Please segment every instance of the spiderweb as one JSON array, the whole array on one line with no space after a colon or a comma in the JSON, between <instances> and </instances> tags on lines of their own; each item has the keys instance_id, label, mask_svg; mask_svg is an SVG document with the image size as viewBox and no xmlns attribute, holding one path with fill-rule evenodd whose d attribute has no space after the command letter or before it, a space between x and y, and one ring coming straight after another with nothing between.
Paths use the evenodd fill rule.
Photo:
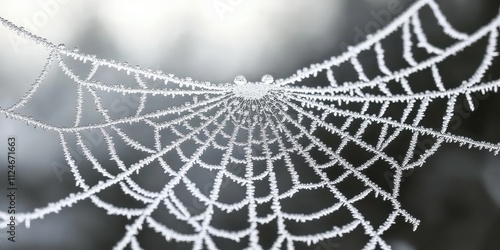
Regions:
<instances>
[{"instance_id":1,"label":"spiderweb","mask_svg":"<svg viewBox=\"0 0 500 250\"><path fill-rule=\"evenodd\" d=\"M234 83L218 84L193 80L110 60L105 60L54 44L34 35L2 18L2 24L46 48L50 55L39 77L21 99L10 107L0 109L3 115L57 134L66 160L81 191L30 212L17 214L16 220L26 224L88 199L111 215L125 216L129 221L124 236L116 242L115 249L142 249L138 235L148 227L169 241L186 242L193 249L218 249L229 241L251 249L294 249L298 242L309 244L359 231L367 237L364 249L391 249L382 236L399 217L416 228L420 221L407 212L398 201L403 172L419 166L444 143L455 143L499 153L500 145L476 140L450 133L449 126L457 100L465 98L473 110L472 94L497 91L500 80L484 80L485 76L497 54L499 16L473 34L465 34L453 28L433 0L423 0L417 2L385 28L341 55L303 69L288 78L275 80L269 74L256 82L249 82L242 76L235 77ZM52 67L56 67L74 82L77 95L75 116L72 123L65 126L52 125L18 112L38 91ZM440 68L450 58L482 40L487 40L484 57L473 75L459 84L447 83L440 73ZM453 41L447 46L435 46L426 35L419 15L422 9L431 10L444 34ZM104 97L112 94L137 96L138 104L133 115L110 115L110 108ZM366 199L382 200L391 210L382 222L373 222L356 205ZM105 153L109 160L104 163L82 138L82 134L89 131L100 133L105 141ZM402 62L397 65L389 65L384 58L387 53L384 42L391 37L400 37ZM101 192L116 187L138 204L133 207L117 205L99 196ZM101 178L86 178L68 148L70 143L77 145L84 154L88 164ZM127 74L130 84L114 84L95 79L100 70L111 70ZM162 168L162 183L153 187L139 178L149 168ZM374 169L389 169L395 173L391 185L384 185L367 175ZM93 105L102 122L85 122L84 105ZM83 76L74 72L67 62L73 60L89 65L90 70ZM359 60L371 52L378 72L373 73ZM421 138L433 138L433 144L418 155L414 151ZM135 162L127 162L127 155L119 154L125 147L143 158ZM352 80L338 80L336 71L350 69ZM152 143L137 135L131 127L150 132ZM328 223L337 214L347 214L349 219L336 224ZM304 205L297 202L309 196L318 199L317 193L322 200ZM0 227L5 227L9 214L0 211ZM433 79L423 82L415 76L424 71ZM426 123L425 118L430 114L441 119ZM233 219L243 223L221 223L221 218ZM322 221L323 227L310 226ZM263 235L269 231L275 231L273 236ZM306 83L313 83L317 87L306 87ZM395 147L401 151L394 155ZM156 109L160 102L163 108Z\"/></svg>"}]
</instances>

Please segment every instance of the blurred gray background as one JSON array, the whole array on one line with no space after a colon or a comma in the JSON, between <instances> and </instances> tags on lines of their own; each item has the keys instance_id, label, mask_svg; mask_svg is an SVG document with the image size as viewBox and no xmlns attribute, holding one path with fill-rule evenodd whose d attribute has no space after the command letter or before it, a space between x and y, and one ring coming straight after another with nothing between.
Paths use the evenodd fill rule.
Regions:
<instances>
[{"instance_id":1,"label":"blurred gray background","mask_svg":"<svg viewBox=\"0 0 500 250\"><path fill-rule=\"evenodd\" d=\"M178 76L214 82L232 82L235 76L241 74L251 81L259 80L262 75L271 74L276 78L288 77L298 69L340 54L345 46L360 43L361 37L386 25L388 20L380 17L380 13L389 13L389 19L396 17L397 13L388 12L389 8L400 13L414 2L406 0L388 0L284 1L215 0L181 1L91 1L79 2L50 0L32 1L2 1L0 3L0 16L7 19L56 44L63 43L68 47L78 47L82 52L161 70ZM405 175L400 198L405 208L422 222L415 233L408 224L400 221L385 234L385 239L397 250L431 249L500 250L500 158L490 153L461 148L456 145L445 145L420 168ZM78 191L63 159L57 136L0 116L0 143L5 143L8 136L15 135L18 141L18 185L21 189L17 199L19 212L39 207ZM123 226L128 223L124 218L106 215L104 211L87 201L40 220L33 221L29 230L22 226L17 227L17 243L7 242L5 232L0 232L0 249L110 249L123 234ZM25 40L19 40L6 29L0 26L0 108L8 107L20 98L37 76L48 55L44 49ZM492 94L481 98L475 112L465 111L455 118L461 122L452 132L491 142L500 142L500 95ZM498 13L500 1L481 1L449 0L438 2L449 20L458 30L469 33L488 23ZM51 124L66 121L74 111L74 106L63 104L75 100L73 94L65 94L64 79L54 74L52 87L40 93L39 105L24 108L26 114L35 114ZM335 239L308 247L304 245L297 248L312 249L349 249L358 238L350 238L345 242ZM463 60L442 74L452 76L457 72L477 67ZM499 79L498 58L486 77ZM481 55L484 50L484 44L474 47L470 54ZM149 247L162 238L147 238ZM1 210L5 211L6 201L3 197L0 201ZM0 180L0 187L5 190L6 180ZM5 168L2 162L0 174L4 176ZM0 161L5 162L5 154L1 152ZM436 33L438 43L441 36Z\"/></svg>"}]
</instances>

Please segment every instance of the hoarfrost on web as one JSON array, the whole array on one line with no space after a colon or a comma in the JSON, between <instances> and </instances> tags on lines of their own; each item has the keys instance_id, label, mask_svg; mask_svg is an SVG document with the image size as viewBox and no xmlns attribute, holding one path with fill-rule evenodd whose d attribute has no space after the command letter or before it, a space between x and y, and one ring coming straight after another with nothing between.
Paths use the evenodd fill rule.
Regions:
<instances>
[{"instance_id":1,"label":"hoarfrost on web","mask_svg":"<svg viewBox=\"0 0 500 250\"><path fill-rule=\"evenodd\" d=\"M362 230L368 238L364 249L391 249L382 237L399 216L416 228L420 222L405 210L398 200L403 172L419 166L444 143L455 143L499 153L500 145L455 135L448 130L457 98L465 98L473 110L471 94L498 91L500 80L485 80L485 74L498 54L497 50L500 15L471 35L455 30L433 0L419 0L386 27L344 53L300 70L289 78L276 80L265 74L259 82L249 82L242 76L235 77L234 83L219 84L178 77L170 74L103 59L51 43L1 18L2 24L46 48L49 55L39 77L21 99L10 107L1 107L0 112L9 118L19 120L57 135L66 160L81 191L43 207L17 215L16 220L27 224L87 199L110 214L124 216L130 221L123 236L115 245L115 249L141 249L137 235L147 226L169 241L190 242L193 249L219 249L213 237L243 242L251 249L263 249L260 226L272 223L276 226L277 237L272 238L271 249L294 248L295 242L313 243L348 234L354 230ZM55 126L18 112L37 92L52 67L57 67L76 84L77 96L73 122L65 126ZM456 86L450 87L445 84L440 73L440 64L461 51L475 44L484 38L488 41L482 61L472 76ZM329 193L331 204L314 212L299 213L285 206L291 200L308 190L323 190ZM341 210L350 213L350 221L319 232L297 234L287 228L287 220L302 223L321 220ZM442 48L429 42L419 18L420 10L431 9L444 33L455 42ZM111 116L103 98L110 93L139 96L139 102L134 115L119 117ZM381 225L375 225L360 212L355 203L368 197L380 199L390 205L392 211ZM133 177L152 165L160 165L164 172L166 182L161 190L150 190L141 186ZM102 175L102 180L91 184L83 177L68 147L70 139L74 140L94 169ZM102 134L112 164L100 162L82 139L82 132L95 131ZM142 205L137 207L116 206L99 197L100 192L115 185ZM387 37L399 34L405 63L394 67L386 63L384 42ZM395 174L389 191L372 180L364 172L377 164L388 166ZM107 83L93 78L103 68L126 72L135 82L135 86ZM213 221L215 214L245 213L246 226L240 229L218 228ZM433 102L445 100L446 108L441 112L439 128L423 126L422 122ZM154 133L154 145L150 146L127 133L126 127L137 124L146 127ZM133 164L126 164L115 144L119 140L146 157ZM358 57L367 50L375 53L379 72L374 78L368 75ZM241 187L245 197L235 202L225 201L220 188L229 181ZM103 118L102 123L84 123L84 105L89 101ZM216 176L208 192L200 188L192 177L209 171ZM396 139L404 136L409 137L402 157L392 156L387 149ZM343 155L346 150L353 147L369 155L361 164L352 162ZM356 180L364 188L356 195L347 195L338 187L344 182ZM79 76L66 64L69 59L92 65L87 75ZM354 81L337 81L334 69L347 66L355 72ZM418 156L414 153L418 139L423 137L434 137L434 144ZM412 76L421 71L428 71L434 82L423 90L421 83L412 80ZM164 223L156 211L166 209L166 213L192 232L179 231L174 224ZM314 87L301 85L306 78L319 79L322 75L330 84ZM150 99L163 96L166 109L148 110ZM9 215L0 211L0 227L6 227ZM387 113L394 106L402 107L397 118ZM426 58L417 59L414 52L418 48L427 52ZM367 130L377 131L378 138L366 139ZM265 215L261 215L258 208L267 205L272 209ZM333 148L324 135L339 139ZM200 209L192 209L188 201L197 200ZM180 196L180 189L187 190L191 198ZM342 169L341 174L331 175L330 169ZM288 186L282 184L283 175L287 175ZM163 83L152 88L151 81ZM179 159L173 164L168 162L172 158ZM264 185L268 193L261 194ZM317 155L326 156L319 161Z\"/></svg>"}]
</instances>

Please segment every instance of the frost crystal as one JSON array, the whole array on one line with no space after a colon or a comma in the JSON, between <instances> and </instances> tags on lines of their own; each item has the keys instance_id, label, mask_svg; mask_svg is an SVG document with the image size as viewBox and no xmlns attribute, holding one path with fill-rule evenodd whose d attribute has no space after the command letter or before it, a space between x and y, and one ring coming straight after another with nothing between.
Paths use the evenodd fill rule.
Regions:
<instances>
[{"instance_id":1,"label":"frost crystal","mask_svg":"<svg viewBox=\"0 0 500 250\"><path fill-rule=\"evenodd\" d=\"M257 100L261 99L267 95L270 90L272 90L272 86L269 85L273 82L272 76L268 75L267 75L262 78L262 82L251 83L237 84L233 87L233 94L237 97L238 97L249 100Z\"/></svg>"},{"instance_id":2,"label":"frost crystal","mask_svg":"<svg viewBox=\"0 0 500 250\"><path fill-rule=\"evenodd\" d=\"M420 222L403 208L398 199L403 172L419 166L444 143L455 143L499 153L500 145L471 139L453 134L448 129L457 100L466 100L472 109L474 105L471 94L498 91L500 80L485 80L485 74L498 54L497 50L500 15L472 34L466 34L453 28L433 0L419 0L386 27L341 55L300 70L289 78L275 80L269 75L263 76L260 82L249 82L242 76L235 77L234 84L212 84L113 61L105 60L54 44L0 18L2 24L46 48L50 55L39 76L21 99L10 107L0 107L0 113L53 133L59 138L62 151L80 191L44 207L16 215L16 220L29 224L84 200L89 200L112 215L125 216L130 222L123 237L116 242L115 249L141 249L141 234L146 226L170 241L189 243L192 249L219 249L220 239L243 244L250 249L293 249L299 241L308 244L345 235L357 230L368 236L364 249L391 249L382 236L399 217L416 228ZM76 84L76 109L73 122L66 126L55 126L20 113L19 108L26 106L42 84L52 66L57 67ZM473 75L456 86L449 86L440 72L442 62L481 40L487 41L484 57ZM443 31L454 42L446 48L433 45L420 21L420 10L431 9ZM113 117L103 98L109 93L138 96L139 103L133 115ZM356 204L365 199L379 199L389 205L391 211L382 223L373 223ZM111 164L103 164L82 138L82 134L89 131L100 133L104 139ZM407 62L394 67L385 62L385 38L398 35L402 44L401 56ZM70 149L71 139L75 140L85 159L103 179L96 183L86 180ZM160 167L165 175L161 190L150 190L137 181L145 168ZM138 202L136 207L124 207L113 204L100 197L100 192L114 186ZM126 72L135 85L109 84L95 79L96 72L104 69ZM293 223L300 225L326 220L329 216L343 212L349 214L349 221L317 230L297 230ZM380 165L394 172L394 179L389 188L369 178L366 171ZM375 53L379 71L375 76L368 74L358 56L367 51ZM440 111L438 127L427 126L423 121L436 100L446 104ZM133 137L127 130L128 125L151 130L154 137L152 145ZM93 105L104 120L99 123L84 123L84 104ZM332 201L322 207L312 206L321 203L298 204L297 200L316 192L322 191L321 201ZM70 59L91 65L88 75L78 76L66 63ZM126 163L118 144L125 145L144 157L134 163ZM340 81L334 72L341 66L350 67L356 74L350 82ZM299 86L303 79L323 75L329 82L318 87ZM244 227L221 228L219 218L244 218ZM424 137L433 139L433 144L419 155L415 154L417 142ZM151 110L153 95L169 99L165 108ZM434 79L426 85L412 77L419 72L426 72ZM356 184L362 188L354 194L347 193L341 188L347 181L350 187ZM273 226L277 235L263 237L265 224ZM6 228L9 214L0 211L0 228ZM395 145L405 152L395 157L388 148ZM360 150L366 157L349 158L349 152ZM203 188L199 179L208 176L210 185ZM415 55L416 46L427 53L425 57ZM376 131L377 138L369 138L367 130ZM163 82L157 87L152 86L154 81ZM305 204L315 210L302 210ZM271 238L272 242L266 245L265 238Z\"/></svg>"}]
</instances>

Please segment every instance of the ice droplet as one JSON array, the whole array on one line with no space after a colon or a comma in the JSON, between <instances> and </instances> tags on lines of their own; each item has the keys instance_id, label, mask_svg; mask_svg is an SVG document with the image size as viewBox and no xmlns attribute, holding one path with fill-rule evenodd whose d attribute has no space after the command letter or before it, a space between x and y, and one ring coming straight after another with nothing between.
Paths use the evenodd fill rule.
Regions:
<instances>
[{"instance_id":1,"label":"ice droplet","mask_svg":"<svg viewBox=\"0 0 500 250\"><path fill-rule=\"evenodd\" d=\"M261 80L264 83L269 84L273 82L274 80L273 76L272 76L268 74L267 74L263 76Z\"/></svg>"},{"instance_id":2,"label":"ice droplet","mask_svg":"<svg viewBox=\"0 0 500 250\"><path fill-rule=\"evenodd\" d=\"M247 83L247 81L245 77L241 75L239 75L234 79L234 83L239 84L243 84Z\"/></svg>"}]
</instances>

